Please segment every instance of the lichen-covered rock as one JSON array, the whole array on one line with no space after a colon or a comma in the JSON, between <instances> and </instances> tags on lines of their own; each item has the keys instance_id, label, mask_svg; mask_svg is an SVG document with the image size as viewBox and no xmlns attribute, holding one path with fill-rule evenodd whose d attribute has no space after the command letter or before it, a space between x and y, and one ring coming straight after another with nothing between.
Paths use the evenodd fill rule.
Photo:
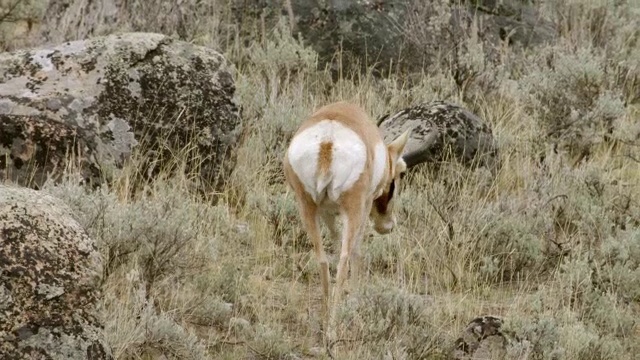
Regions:
<instances>
[{"instance_id":1,"label":"lichen-covered rock","mask_svg":"<svg viewBox=\"0 0 640 360\"><path fill-rule=\"evenodd\" d=\"M490 126L482 121L478 116L458 105L442 101L437 101L430 103L424 103L404 109L394 114L386 114L379 118L377 123L387 143L408 129L412 129L403 157L409 168L422 163L438 163L444 160L449 153L466 165L474 164L487 167L490 171L495 171L498 164L498 149Z\"/></svg>"},{"instance_id":2,"label":"lichen-covered rock","mask_svg":"<svg viewBox=\"0 0 640 360\"><path fill-rule=\"evenodd\" d=\"M319 54L322 65L329 63L336 69L346 69L357 63L365 70L386 71L390 69L420 71L437 60L438 53L455 54L455 50L464 45L459 42L473 32L483 42L485 51L497 55L501 40L517 47L529 47L547 42L558 36L553 24L543 17L536 2L528 0L482 0L446 1L368 0L228 0L233 16L233 28L252 35L255 30L254 22L265 24L267 29L283 16L294 21L296 34L300 33L306 42ZM27 27L13 22L9 23L11 32L28 33L31 43L54 43L113 33L125 27L143 31L177 35L186 40L191 40L203 32L202 18L219 16L219 6L204 6L200 0L175 1L171 0L139 1L117 0L104 1L64 0L46 1L26 1L26 3L40 3L29 20Z\"/></svg>"},{"instance_id":3,"label":"lichen-covered rock","mask_svg":"<svg viewBox=\"0 0 640 360\"><path fill-rule=\"evenodd\" d=\"M293 15L295 26L294 32L301 34L306 44L318 53L322 66L329 63L335 71L340 67L349 68L358 64L364 69L380 70L388 66L391 59L397 60L405 51L404 34L399 24L404 24L408 1L404 0L373 1L357 0L335 0L331 1L313 0L292 0L290 9L279 0L258 0L252 1L232 0L232 8L236 23L244 23L253 19L265 19L267 24L276 22L282 16L289 18ZM334 56L338 52L341 54L339 64Z\"/></svg>"},{"instance_id":4,"label":"lichen-covered rock","mask_svg":"<svg viewBox=\"0 0 640 360\"><path fill-rule=\"evenodd\" d=\"M461 45L459 40L466 38L471 31L476 32L487 53L496 53L492 48L499 48L502 40L508 40L508 44L517 47L529 47L551 41L557 34L550 22L546 21L531 3L518 0L483 0L481 6L477 0L456 2L389 0L380 1L360 0L290 0L291 7L283 6L282 0L233 0L232 7L239 23L244 23L247 19L274 20L281 16L294 19L295 25L294 32L301 34L306 43L318 53L321 62L331 64L336 69L340 67L349 68L357 63L366 71L383 72L393 70L423 71L425 67L437 61L438 53L454 54Z\"/></svg>"},{"instance_id":5,"label":"lichen-covered rock","mask_svg":"<svg viewBox=\"0 0 640 360\"><path fill-rule=\"evenodd\" d=\"M126 33L70 42L49 48L25 50L0 54L0 165L0 177L10 178L22 185L38 187L48 175L56 176L68 165L81 168L84 179L98 184L128 159L136 146L141 146L152 155L147 167L140 169L144 173L151 174L171 159L171 151L191 147L199 153L199 159L188 164L198 167L203 182L216 186L234 165L233 145L237 139L240 121L238 110L233 99L235 90L231 70L223 56L214 50L175 40L161 34L143 33ZM74 164L68 163L71 154Z\"/></svg>"},{"instance_id":6,"label":"lichen-covered rock","mask_svg":"<svg viewBox=\"0 0 640 360\"><path fill-rule=\"evenodd\" d=\"M69 163L67 153L72 152L76 154L74 162L76 163L82 179L97 179L100 175L98 164L92 161L95 149L89 146L89 140L80 128L74 127L64 123L52 121L45 116L39 115L28 116L0 114L0 178L7 179L24 186L38 187L46 181L49 173L57 174L66 167L75 165ZM32 164L38 165L39 169L34 169Z\"/></svg>"},{"instance_id":7,"label":"lichen-covered rock","mask_svg":"<svg viewBox=\"0 0 640 360\"><path fill-rule=\"evenodd\" d=\"M525 339L521 339L502 330L503 320L494 316L482 316L476 318L471 321L457 339L452 349L451 358L457 360L475 360L494 359L517 360L527 360L531 352L531 343Z\"/></svg>"},{"instance_id":8,"label":"lichen-covered rock","mask_svg":"<svg viewBox=\"0 0 640 360\"><path fill-rule=\"evenodd\" d=\"M103 339L101 322L96 306L101 295L99 281L101 270L101 260L93 242L72 216L69 209L58 199L34 190L0 185L0 359L111 359L111 352Z\"/></svg>"},{"instance_id":9,"label":"lichen-covered rock","mask_svg":"<svg viewBox=\"0 0 640 360\"><path fill-rule=\"evenodd\" d=\"M467 326L456 341L452 356L455 360L480 359L506 359L506 347L508 343L507 339L501 330L502 324L502 319L491 316L482 316L472 320Z\"/></svg>"}]
</instances>

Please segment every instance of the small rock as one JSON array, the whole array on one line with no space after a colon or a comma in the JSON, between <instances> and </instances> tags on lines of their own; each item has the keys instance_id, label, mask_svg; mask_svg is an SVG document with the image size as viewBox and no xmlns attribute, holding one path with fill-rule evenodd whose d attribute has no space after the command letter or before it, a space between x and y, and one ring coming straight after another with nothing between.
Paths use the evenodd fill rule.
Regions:
<instances>
[{"instance_id":1,"label":"small rock","mask_svg":"<svg viewBox=\"0 0 640 360\"><path fill-rule=\"evenodd\" d=\"M500 330L502 323L502 319L492 316L483 316L474 319L469 323L461 335L456 341L453 356L455 360L478 359L485 357L477 357L482 353L483 355L488 352L491 354L501 352L503 357L486 357L489 358L503 358L506 353L505 348L507 343L506 339Z\"/></svg>"},{"instance_id":2,"label":"small rock","mask_svg":"<svg viewBox=\"0 0 640 360\"><path fill-rule=\"evenodd\" d=\"M503 323L502 319L492 316L482 316L474 319L470 322L455 343L452 353L452 358L458 360L502 359L525 360L528 358L531 348L530 343L524 339L520 339L509 336L501 330Z\"/></svg>"}]
</instances>

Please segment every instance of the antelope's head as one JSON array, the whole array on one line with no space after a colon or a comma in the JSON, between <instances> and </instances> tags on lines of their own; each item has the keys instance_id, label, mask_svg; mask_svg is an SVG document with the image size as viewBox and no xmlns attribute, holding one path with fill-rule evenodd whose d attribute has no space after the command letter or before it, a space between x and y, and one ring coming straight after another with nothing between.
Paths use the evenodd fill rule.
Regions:
<instances>
[{"instance_id":1,"label":"antelope's head","mask_svg":"<svg viewBox=\"0 0 640 360\"><path fill-rule=\"evenodd\" d=\"M380 234L386 234L392 231L396 223L395 215L393 214L394 194L396 196L401 174L407 169L406 164L402 157L405 145L406 145L410 131L408 130L386 146L387 158L385 172L385 176L383 176L378 193L373 202L370 214L370 217L374 224L375 231Z\"/></svg>"}]
</instances>

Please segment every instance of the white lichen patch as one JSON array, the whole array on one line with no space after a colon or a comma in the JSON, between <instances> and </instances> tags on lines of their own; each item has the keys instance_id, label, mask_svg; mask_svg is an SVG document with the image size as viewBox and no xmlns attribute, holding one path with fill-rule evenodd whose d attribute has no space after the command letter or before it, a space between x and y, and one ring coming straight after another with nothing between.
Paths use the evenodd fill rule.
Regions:
<instances>
[{"instance_id":1,"label":"white lichen patch","mask_svg":"<svg viewBox=\"0 0 640 360\"><path fill-rule=\"evenodd\" d=\"M44 49L46 50L38 50L34 51L31 57L32 62L33 62L40 66L41 70L46 72L51 71L55 69L55 67L51 60L51 54L53 54L53 50Z\"/></svg>"},{"instance_id":2,"label":"white lichen patch","mask_svg":"<svg viewBox=\"0 0 640 360\"><path fill-rule=\"evenodd\" d=\"M6 288L4 285L0 285L0 310L2 310L6 309L13 303L13 299L10 293Z\"/></svg>"},{"instance_id":3,"label":"white lichen patch","mask_svg":"<svg viewBox=\"0 0 640 360\"><path fill-rule=\"evenodd\" d=\"M48 301L49 300L58 297L64 294L65 290L64 291L64 287L41 283L37 285L37 289L36 290L39 295L44 295Z\"/></svg>"}]
</instances>

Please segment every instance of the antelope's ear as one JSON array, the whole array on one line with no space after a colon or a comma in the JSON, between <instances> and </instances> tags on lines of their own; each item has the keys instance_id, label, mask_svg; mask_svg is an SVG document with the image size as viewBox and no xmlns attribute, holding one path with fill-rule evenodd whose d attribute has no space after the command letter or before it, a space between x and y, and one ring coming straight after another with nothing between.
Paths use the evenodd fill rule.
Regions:
<instances>
[{"instance_id":1,"label":"antelope's ear","mask_svg":"<svg viewBox=\"0 0 640 360\"><path fill-rule=\"evenodd\" d=\"M399 163L399 161L402 157L406 143L407 143L411 129L408 129L405 131L392 142L387 146L388 150L390 154L394 160L394 162ZM405 166L406 168L406 163Z\"/></svg>"}]
</instances>

